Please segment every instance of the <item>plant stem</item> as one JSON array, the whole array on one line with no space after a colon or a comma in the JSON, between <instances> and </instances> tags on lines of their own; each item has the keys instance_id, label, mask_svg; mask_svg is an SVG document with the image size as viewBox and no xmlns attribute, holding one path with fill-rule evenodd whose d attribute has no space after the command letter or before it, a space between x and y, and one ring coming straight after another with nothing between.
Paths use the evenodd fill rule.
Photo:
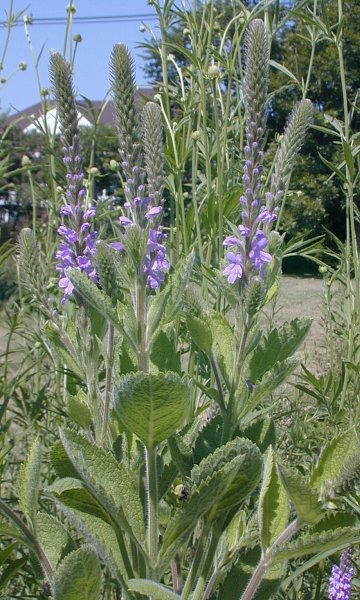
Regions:
<instances>
[{"instance_id":1,"label":"plant stem","mask_svg":"<svg viewBox=\"0 0 360 600\"><path fill-rule=\"evenodd\" d=\"M148 548L150 559L151 571L151 575L154 580L157 580L156 570L152 567L157 564L158 552L158 498L157 475L157 455L156 448L151 446L145 447L146 471L146 487L147 499L148 521L147 525L148 543Z\"/></svg>"},{"instance_id":2,"label":"plant stem","mask_svg":"<svg viewBox=\"0 0 360 600\"><path fill-rule=\"evenodd\" d=\"M271 546L267 550L257 566L240 600L252 600L262 581L266 571L271 561L272 557L278 546L288 540L298 531L302 524L296 519L289 524L287 528L283 531Z\"/></svg>"}]
</instances>

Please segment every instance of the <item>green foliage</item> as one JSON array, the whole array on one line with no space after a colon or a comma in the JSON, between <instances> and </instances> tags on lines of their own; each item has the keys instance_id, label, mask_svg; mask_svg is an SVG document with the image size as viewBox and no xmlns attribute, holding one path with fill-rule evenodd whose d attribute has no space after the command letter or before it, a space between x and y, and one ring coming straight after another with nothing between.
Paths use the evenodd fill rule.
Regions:
<instances>
[{"instance_id":1,"label":"green foliage","mask_svg":"<svg viewBox=\"0 0 360 600\"><path fill-rule=\"evenodd\" d=\"M288 497L279 477L277 472L274 453L273 449L270 447L265 460L262 484L259 499L259 522L261 545L264 552L273 544L278 537L285 529L288 521L289 511Z\"/></svg>"},{"instance_id":2,"label":"green foliage","mask_svg":"<svg viewBox=\"0 0 360 600\"><path fill-rule=\"evenodd\" d=\"M140 541L144 534L144 526L142 509L138 497L134 480L124 465L119 465L111 453L106 453L101 449L91 444L83 437L70 430L62 430L60 436L65 449L73 465L83 479L88 488L103 507L108 510L115 520L120 522L130 534Z\"/></svg>"},{"instance_id":3,"label":"green foliage","mask_svg":"<svg viewBox=\"0 0 360 600\"><path fill-rule=\"evenodd\" d=\"M318 492L313 489L302 474L292 469L281 467L279 470L279 475L288 496L295 508L299 519L303 522L312 524L316 524L321 519L323 515L322 507L319 498Z\"/></svg>"},{"instance_id":4,"label":"green foliage","mask_svg":"<svg viewBox=\"0 0 360 600\"><path fill-rule=\"evenodd\" d=\"M174 593L164 586L156 583L150 580L142 579L129 579L129 590L137 592L142 595L151 596L155 600L179 600L180 596Z\"/></svg>"},{"instance_id":5,"label":"green foliage","mask_svg":"<svg viewBox=\"0 0 360 600\"><path fill-rule=\"evenodd\" d=\"M64 525L54 516L43 512L39 512L36 517L37 533L37 538L53 570L55 570L67 551L76 549Z\"/></svg>"},{"instance_id":6,"label":"green foliage","mask_svg":"<svg viewBox=\"0 0 360 600\"><path fill-rule=\"evenodd\" d=\"M311 487L325 494L330 493L336 479L341 476L342 470L348 459L355 456L359 451L359 442L354 429L352 429L348 432L336 437L327 444L320 456L319 460L312 473L310 481Z\"/></svg>"},{"instance_id":7,"label":"green foliage","mask_svg":"<svg viewBox=\"0 0 360 600\"><path fill-rule=\"evenodd\" d=\"M189 387L176 373L170 373L154 375L139 372L139 373L126 375L118 380L116 388L115 409L126 430L137 435L147 447L153 447L171 436L182 425L189 410Z\"/></svg>"},{"instance_id":8,"label":"green foliage","mask_svg":"<svg viewBox=\"0 0 360 600\"><path fill-rule=\"evenodd\" d=\"M19 503L24 514L35 530L36 526L36 515L38 508L38 501L40 482L41 460L41 443L39 437L36 437L30 449L27 459L23 464L20 471L18 484L19 488Z\"/></svg>"},{"instance_id":9,"label":"green foliage","mask_svg":"<svg viewBox=\"0 0 360 600\"><path fill-rule=\"evenodd\" d=\"M53 593L54 600L98 600L100 591L101 577L100 565L95 554L91 547L83 546L75 551L70 553L63 561L54 576Z\"/></svg>"}]
</instances>

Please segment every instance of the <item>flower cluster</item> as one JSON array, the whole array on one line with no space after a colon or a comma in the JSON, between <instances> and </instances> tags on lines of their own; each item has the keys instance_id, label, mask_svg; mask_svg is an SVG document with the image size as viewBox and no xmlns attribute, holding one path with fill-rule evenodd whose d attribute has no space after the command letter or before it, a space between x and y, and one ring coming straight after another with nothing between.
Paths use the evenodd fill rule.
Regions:
<instances>
[{"instance_id":1,"label":"flower cluster","mask_svg":"<svg viewBox=\"0 0 360 600\"><path fill-rule=\"evenodd\" d=\"M133 60L127 48L121 44L116 44L113 50L111 63L112 77L112 86L116 121L119 137L120 164L125 180L124 190L125 202L120 222L125 231L124 245L120 242L111 245L122 251L126 245L126 232L131 227L137 227L147 238L147 252L142 258L142 271L146 284L153 288L160 287L170 266L166 256L166 249L163 243L167 236L161 230L163 174L163 138L160 109L154 102L147 102L142 112L142 132L143 150L139 142L140 133L135 106L135 76Z\"/></svg>"},{"instance_id":2,"label":"flower cluster","mask_svg":"<svg viewBox=\"0 0 360 600\"><path fill-rule=\"evenodd\" d=\"M242 223L234 234L224 240L223 245L231 250L226 253L227 265L223 272L227 279L228 283L233 284L237 279L248 278L251 270L256 272L262 279L264 275L264 266L271 261L271 255L265 250L269 242L264 231L265 226L269 227L277 218L277 207L272 212L260 202L261 192L261 176L263 169L262 163L266 114L266 103L269 57L270 46L268 37L263 21L256 19L250 26L246 41L245 85L246 119L246 144L244 148L245 160L242 179L244 186L244 192L240 199L242 206ZM265 197L268 205L270 200L269 193Z\"/></svg>"},{"instance_id":3,"label":"flower cluster","mask_svg":"<svg viewBox=\"0 0 360 600\"><path fill-rule=\"evenodd\" d=\"M351 559L352 553L350 548L341 554L339 567L338 565L333 565L329 585L329 600L350 600L351 594L351 583L356 571L351 566Z\"/></svg>"},{"instance_id":4,"label":"flower cluster","mask_svg":"<svg viewBox=\"0 0 360 600\"><path fill-rule=\"evenodd\" d=\"M68 225L62 224L58 229L58 233L63 239L55 256L59 261L56 267L60 274L59 286L63 292L62 305L66 302L75 288L68 277L69 270L75 268L86 273L92 281L97 282L96 274L91 262L91 258L95 251L96 232L92 230L90 220L95 214L95 208L89 207L84 210L86 191L84 184L84 174L82 170L81 149L78 132L78 121L74 91L72 81L71 67L61 55L53 52L50 63L50 76L53 84L61 130L64 156L63 161L65 165L67 185L66 192L66 203L60 210L60 214L66 221Z\"/></svg>"}]
</instances>

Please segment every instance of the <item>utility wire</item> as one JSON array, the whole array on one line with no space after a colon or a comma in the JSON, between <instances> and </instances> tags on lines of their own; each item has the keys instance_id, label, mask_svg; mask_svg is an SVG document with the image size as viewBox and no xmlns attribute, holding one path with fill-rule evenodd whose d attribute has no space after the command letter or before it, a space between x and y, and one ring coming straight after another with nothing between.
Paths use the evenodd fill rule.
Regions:
<instances>
[{"instance_id":1,"label":"utility wire","mask_svg":"<svg viewBox=\"0 0 360 600\"><path fill-rule=\"evenodd\" d=\"M109 23L132 22L143 20L156 20L157 16L153 14L129 14L127 15L105 15L81 17L82 16L72 18L73 23L86 24L102 24ZM51 17L37 18L30 15L31 21L31 25L62 25L67 23L67 17ZM8 26L8 22L0 21L0 26L4 27ZM15 26L22 26L22 21L18 21L12 25Z\"/></svg>"}]
</instances>

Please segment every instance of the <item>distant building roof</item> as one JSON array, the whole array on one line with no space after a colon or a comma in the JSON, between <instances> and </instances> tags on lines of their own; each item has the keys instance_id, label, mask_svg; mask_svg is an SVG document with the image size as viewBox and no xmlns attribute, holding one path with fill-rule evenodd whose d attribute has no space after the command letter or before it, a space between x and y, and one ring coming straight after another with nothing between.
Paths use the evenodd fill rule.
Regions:
<instances>
[{"instance_id":1,"label":"distant building roof","mask_svg":"<svg viewBox=\"0 0 360 600\"><path fill-rule=\"evenodd\" d=\"M102 101L97 100L91 101L90 105L82 99L77 100L77 106L79 122L79 126L90 126L94 124L94 115L96 120L98 116L101 112L100 123L104 125L114 125L114 109L112 100ZM29 107L6 118L6 125L12 124L26 132L24 133L44 130L45 123L45 119L41 102ZM46 123L51 133L55 127L56 125L56 133L60 133L56 121L56 110L54 101L48 101L46 104L48 109L46 113ZM142 87L137 89L137 100L140 104L152 98L154 94L153 88Z\"/></svg>"}]
</instances>

